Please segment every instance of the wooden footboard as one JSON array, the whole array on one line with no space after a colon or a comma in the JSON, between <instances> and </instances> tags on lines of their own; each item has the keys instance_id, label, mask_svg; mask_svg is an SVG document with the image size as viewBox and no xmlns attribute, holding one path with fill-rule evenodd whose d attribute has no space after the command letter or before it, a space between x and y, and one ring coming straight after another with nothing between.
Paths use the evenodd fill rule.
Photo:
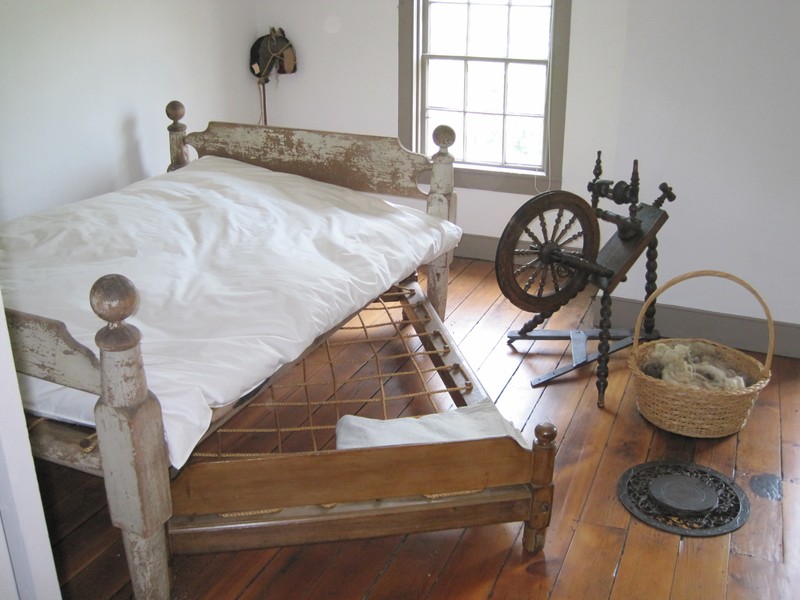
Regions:
<instances>
[{"instance_id":1,"label":"wooden footboard","mask_svg":"<svg viewBox=\"0 0 800 600\"><path fill-rule=\"evenodd\" d=\"M172 484L174 515L169 524L171 546L174 552L197 553L368 537L519 521L526 523L522 542L527 551L536 552L542 549L553 503L552 472L555 453L555 428L550 424L537 427L532 451L507 438L282 455L247 460L205 463L189 466Z\"/></svg>"}]
</instances>

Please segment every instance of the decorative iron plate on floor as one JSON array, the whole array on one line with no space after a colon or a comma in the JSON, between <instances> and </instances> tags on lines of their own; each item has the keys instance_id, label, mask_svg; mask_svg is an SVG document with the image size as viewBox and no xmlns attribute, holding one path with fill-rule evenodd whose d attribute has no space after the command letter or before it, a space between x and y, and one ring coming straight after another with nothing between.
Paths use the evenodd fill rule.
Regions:
<instances>
[{"instance_id":1,"label":"decorative iron plate on floor","mask_svg":"<svg viewBox=\"0 0 800 600\"><path fill-rule=\"evenodd\" d=\"M624 473L618 483L617 490L620 501L636 517L647 524L667 532L694 537L709 537L728 533L737 529L745 523L750 513L749 501L743 490L727 477L711 469L697 464L656 461L635 466Z\"/></svg>"}]
</instances>

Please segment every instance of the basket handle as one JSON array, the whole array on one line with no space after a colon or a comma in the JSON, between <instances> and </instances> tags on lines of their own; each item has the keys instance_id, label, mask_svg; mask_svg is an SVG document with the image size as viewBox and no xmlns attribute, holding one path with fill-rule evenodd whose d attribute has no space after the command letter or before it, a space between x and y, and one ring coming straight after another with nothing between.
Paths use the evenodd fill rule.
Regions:
<instances>
[{"instance_id":1,"label":"basket handle","mask_svg":"<svg viewBox=\"0 0 800 600\"><path fill-rule=\"evenodd\" d=\"M769 371L773 355L775 337L773 320L770 310L764 300L752 286L740 278L725 272L713 270L700 270L683 274L675 277L656 289L645 301L638 315L633 336L633 352L636 353L639 343L641 328L646 312L660 294L677 284L690 279L701 277L717 277L734 281L749 291L759 302L767 318L769 338L768 349L764 365L765 369Z\"/></svg>"}]
</instances>

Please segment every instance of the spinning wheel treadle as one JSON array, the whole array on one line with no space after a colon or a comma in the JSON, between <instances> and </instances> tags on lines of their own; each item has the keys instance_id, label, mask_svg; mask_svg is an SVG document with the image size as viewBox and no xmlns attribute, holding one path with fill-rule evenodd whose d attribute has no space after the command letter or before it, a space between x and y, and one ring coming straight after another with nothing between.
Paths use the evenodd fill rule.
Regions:
<instances>
[{"instance_id":1,"label":"spinning wheel treadle","mask_svg":"<svg viewBox=\"0 0 800 600\"><path fill-rule=\"evenodd\" d=\"M537 195L521 206L504 229L498 244L495 261L496 278L502 292L517 308L537 314L518 331L508 332L509 344L522 339L570 340L572 344L573 362L531 382L534 387L590 362L597 360L598 407L604 406L604 392L607 386L608 355L634 343L629 329L611 329L611 292L626 276L627 272L643 252L647 251L645 299L656 290L657 244L656 234L669 216L662 208L664 201L674 201L675 195L665 182L658 186L661 194L651 205L639 203L638 161L634 161L631 182L603 180L600 151L593 172L594 178L587 186L592 195L591 204L574 194L564 191L552 191ZM532 331L585 288L589 283L602 291L599 329L559 331ZM599 248L599 219L616 225L617 230L603 247ZM600 197L610 199L618 205L628 204L628 216L598 208ZM659 337L654 328L655 307L651 304L644 322L644 339ZM585 345L588 339L599 340L597 352L588 355ZM612 340L620 340L613 345L608 342Z\"/></svg>"}]
</instances>

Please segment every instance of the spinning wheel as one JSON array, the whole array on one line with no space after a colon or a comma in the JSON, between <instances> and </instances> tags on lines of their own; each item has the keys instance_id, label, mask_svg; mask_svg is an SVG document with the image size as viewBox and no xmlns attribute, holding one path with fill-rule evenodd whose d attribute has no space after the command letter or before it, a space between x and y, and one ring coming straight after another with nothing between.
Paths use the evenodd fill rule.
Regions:
<instances>
[{"instance_id":1,"label":"spinning wheel","mask_svg":"<svg viewBox=\"0 0 800 600\"><path fill-rule=\"evenodd\" d=\"M667 214L662 210L663 202L675 200L675 195L666 182L658 186L661 194L652 204L638 203L639 184L638 161L634 161L630 182L599 179L603 172L599 151L593 172L594 178L587 186L592 195L590 204L577 195L563 191L552 191L535 196L520 207L505 228L499 240L495 261L495 268L498 284L504 296L520 309L537 314L518 331L508 332L509 344L517 340L566 339L572 342L573 362L530 382L535 386L597 359L598 406L604 406L604 394L607 384L609 354L632 344L632 335L629 329L611 330L611 293L620 282L625 280L627 272L641 254L647 252L645 297L656 290L657 243L656 234L667 219ZM599 329L564 331L532 331L585 288L588 283L602 291ZM616 225L617 231L603 247L599 247L599 219ZM618 205L628 205L628 216L599 208L599 198L608 198ZM659 337L654 328L655 308L652 304L645 319L644 339ZM598 352L588 355L585 344L588 339L599 339ZM612 346L611 339L620 340Z\"/></svg>"},{"instance_id":2,"label":"spinning wheel","mask_svg":"<svg viewBox=\"0 0 800 600\"><path fill-rule=\"evenodd\" d=\"M554 191L539 195L526 202L513 216L500 238L495 259L497 279L502 292L515 306L529 312L551 314L569 301L587 285L589 275L603 269L595 264L599 248L599 229L597 219L590 205L574 194L562 191Z\"/></svg>"}]
</instances>

